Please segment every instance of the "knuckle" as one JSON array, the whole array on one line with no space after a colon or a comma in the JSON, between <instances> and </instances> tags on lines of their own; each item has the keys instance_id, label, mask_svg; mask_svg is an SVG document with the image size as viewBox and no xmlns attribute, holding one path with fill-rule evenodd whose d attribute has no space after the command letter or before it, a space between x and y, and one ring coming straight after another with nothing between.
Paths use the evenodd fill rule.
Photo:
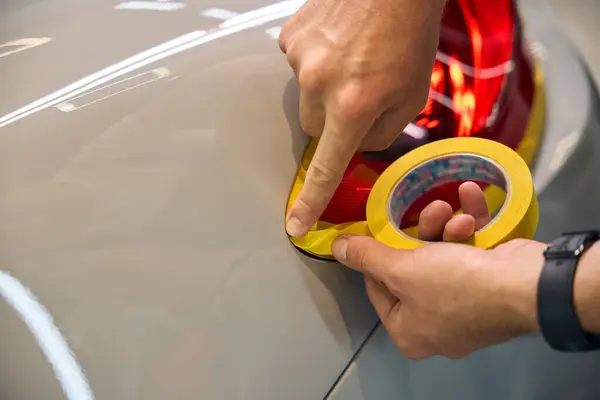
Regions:
<instances>
[{"instance_id":1,"label":"knuckle","mask_svg":"<svg viewBox=\"0 0 600 400\"><path fill-rule=\"evenodd\" d=\"M310 206L307 202L302 196L298 196L294 204L295 209L301 213L302 214L306 214L306 213L311 211L311 207Z\"/></svg>"},{"instance_id":2,"label":"knuckle","mask_svg":"<svg viewBox=\"0 0 600 400\"><path fill-rule=\"evenodd\" d=\"M403 354L408 353L406 352L410 353L412 347L409 341L406 340L405 336L399 333L393 338L396 346L402 353Z\"/></svg>"},{"instance_id":3,"label":"knuckle","mask_svg":"<svg viewBox=\"0 0 600 400\"><path fill-rule=\"evenodd\" d=\"M338 92L334 99L334 109L340 118L353 120L362 118L366 116L372 117L373 121L376 119L373 116L378 108L378 105L374 98L369 96L368 93L374 93L368 90L363 83L356 83L346 85L346 87Z\"/></svg>"},{"instance_id":4,"label":"knuckle","mask_svg":"<svg viewBox=\"0 0 600 400\"><path fill-rule=\"evenodd\" d=\"M281 51L285 54L287 54L288 46L289 29L289 25L287 24L283 26L283 27L278 38L278 44Z\"/></svg>"},{"instance_id":5,"label":"knuckle","mask_svg":"<svg viewBox=\"0 0 600 400\"><path fill-rule=\"evenodd\" d=\"M327 82L326 79L326 73L325 69L321 67L321 63L318 61L311 61L310 63L306 63L302 66L298 75L298 82L301 89L310 92L316 92L323 89Z\"/></svg>"},{"instance_id":6,"label":"knuckle","mask_svg":"<svg viewBox=\"0 0 600 400\"><path fill-rule=\"evenodd\" d=\"M322 133L323 128L324 124L323 123L319 123L308 117L300 117L300 124L303 131L311 136L315 137L319 137Z\"/></svg>"},{"instance_id":7,"label":"knuckle","mask_svg":"<svg viewBox=\"0 0 600 400\"><path fill-rule=\"evenodd\" d=\"M286 54L290 52L290 47L293 43L297 42L299 30L298 21L298 13L296 13L283 25L278 38L278 43L281 50Z\"/></svg>"},{"instance_id":8,"label":"knuckle","mask_svg":"<svg viewBox=\"0 0 600 400\"><path fill-rule=\"evenodd\" d=\"M278 44L281 51L285 54L287 54L287 43L286 38L283 33L283 31L282 31L278 39Z\"/></svg>"},{"instance_id":9,"label":"knuckle","mask_svg":"<svg viewBox=\"0 0 600 400\"><path fill-rule=\"evenodd\" d=\"M325 114L322 107L319 102L321 99L308 96L306 97L301 93L301 98L299 114L299 121L303 131L309 134L309 135L317 137L321 135L323 131L325 123Z\"/></svg>"},{"instance_id":10,"label":"knuckle","mask_svg":"<svg viewBox=\"0 0 600 400\"><path fill-rule=\"evenodd\" d=\"M324 187L337 186L343 175L343 171L338 171L325 163L318 159L313 159L310 165L310 169L309 176L307 176L307 180L310 179L311 184L317 187Z\"/></svg>"},{"instance_id":11,"label":"knuckle","mask_svg":"<svg viewBox=\"0 0 600 400\"><path fill-rule=\"evenodd\" d=\"M406 324L397 327L394 333L393 338L395 345L406 358L416 360L424 359L433 355L432 351L424 344L426 343L417 332L414 325L405 320Z\"/></svg>"},{"instance_id":12,"label":"knuckle","mask_svg":"<svg viewBox=\"0 0 600 400\"><path fill-rule=\"evenodd\" d=\"M427 358L431 356L431 352L426 349L425 347L416 345L408 341L400 339L396 339L395 342L396 346L405 358L413 360L422 360Z\"/></svg>"},{"instance_id":13,"label":"knuckle","mask_svg":"<svg viewBox=\"0 0 600 400\"><path fill-rule=\"evenodd\" d=\"M387 149L393 145L393 144L403 131L406 125L404 122L403 114L393 110L389 109L377 118L371 129L361 144L361 150L366 151L382 151Z\"/></svg>"}]
</instances>

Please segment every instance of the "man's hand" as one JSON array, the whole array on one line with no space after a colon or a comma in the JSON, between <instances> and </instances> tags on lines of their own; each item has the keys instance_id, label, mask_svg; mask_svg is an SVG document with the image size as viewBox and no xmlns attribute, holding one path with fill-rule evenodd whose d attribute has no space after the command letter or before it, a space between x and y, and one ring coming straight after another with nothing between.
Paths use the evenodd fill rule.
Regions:
<instances>
[{"instance_id":1,"label":"man's hand","mask_svg":"<svg viewBox=\"0 0 600 400\"><path fill-rule=\"evenodd\" d=\"M410 121L422 110L428 94L432 69L438 42L441 17L445 0L426 0L422 1L404 0L308 0L285 26L280 36L280 45L298 79L300 88L300 119L303 129L312 136L321 136L316 152L308 170L304 186L288 215L286 225L288 233L294 237L303 236L319 218L334 194L353 155L358 150L381 150L389 147Z\"/></svg>"},{"instance_id":2,"label":"man's hand","mask_svg":"<svg viewBox=\"0 0 600 400\"><path fill-rule=\"evenodd\" d=\"M334 243L333 252L338 260L351 268L364 273L368 295L383 324L405 357L417 359L438 355L454 358L461 358L480 348L506 341L525 333L537 330L536 303L537 283L542 265L544 244L528 240L514 240L488 251L469 246L450 243L432 243L412 251L394 250L371 238L354 236L340 238ZM420 239L462 241L489 222L490 218L481 190L476 184L468 182L459 187L459 195L464 214L453 217L449 204L440 201L430 204L421 214L419 225Z\"/></svg>"}]
</instances>

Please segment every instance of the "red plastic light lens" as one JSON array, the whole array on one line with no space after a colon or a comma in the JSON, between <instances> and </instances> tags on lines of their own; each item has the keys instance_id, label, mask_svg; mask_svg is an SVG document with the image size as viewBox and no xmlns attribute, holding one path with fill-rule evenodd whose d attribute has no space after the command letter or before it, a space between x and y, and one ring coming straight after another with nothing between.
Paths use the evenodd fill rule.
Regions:
<instances>
[{"instance_id":1,"label":"red plastic light lens","mask_svg":"<svg viewBox=\"0 0 600 400\"><path fill-rule=\"evenodd\" d=\"M532 69L522 47L521 28L514 0L481 1L477 0L449 0L444 13L437 59L432 72L430 96L423 110L412 123L412 129L423 134L411 135L408 128L393 147L385 152L356 154L346 171L341 184L321 219L326 222L341 223L365 220L366 204L372 186L382 172L394 161L410 150L428 142L455 136L481 136L502 142L515 149L524 136L532 99ZM458 209L457 182L436 189L422 197L411 207L402 224L403 228L417 224L419 212L434 199L442 199L450 203L454 209Z\"/></svg>"},{"instance_id":2,"label":"red plastic light lens","mask_svg":"<svg viewBox=\"0 0 600 400\"><path fill-rule=\"evenodd\" d=\"M364 155L360 154L356 154L353 158L347 169L344 177L341 183L321 218L322 220L336 224L355 221L364 221L366 218L366 204L371 190L374 184L383 171L389 166L389 162L380 162L366 159Z\"/></svg>"},{"instance_id":3,"label":"red plastic light lens","mask_svg":"<svg viewBox=\"0 0 600 400\"><path fill-rule=\"evenodd\" d=\"M470 136L483 130L494 122L494 111L507 78L514 67L513 52L515 45L515 14L512 0L483 2L476 0L454 0L448 2L443 17L438 54L432 75L431 96L421 115L416 119L416 124L430 128L432 123L446 118L450 124L445 127L446 136ZM445 109L449 109L453 115L448 115Z\"/></svg>"}]
</instances>

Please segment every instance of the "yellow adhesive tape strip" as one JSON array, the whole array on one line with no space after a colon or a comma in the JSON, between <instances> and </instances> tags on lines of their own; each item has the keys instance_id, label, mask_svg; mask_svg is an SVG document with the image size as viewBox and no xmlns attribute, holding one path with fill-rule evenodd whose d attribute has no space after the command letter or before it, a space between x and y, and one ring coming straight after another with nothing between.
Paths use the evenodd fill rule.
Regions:
<instances>
[{"instance_id":1,"label":"yellow adhesive tape strip","mask_svg":"<svg viewBox=\"0 0 600 400\"><path fill-rule=\"evenodd\" d=\"M337 236L347 234L356 235L371 236L366 221L351 222L343 224L333 224L322 221L318 221L305 236L298 238L290 238L291 242L300 249L320 258L331 259L331 246L333 241ZM316 149L318 141L315 139L311 139L308 144L304 154L288 199L286 213L290 208L302 189L308 167Z\"/></svg>"},{"instance_id":2,"label":"yellow adhesive tape strip","mask_svg":"<svg viewBox=\"0 0 600 400\"><path fill-rule=\"evenodd\" d=\"M488 249L515 238L532 238L537 228L538 218L538 204L529 167L518 153L504 145L487 139L467 137L445 139L424 145L406 154L386 169L375 184L367 202L367 221L370 232L376 239L394 248L413 249L426 243L406 234L399 229L395 221L401 221L404 213L414 200L433 187L452 181L474 180L487 182L504 189L506 193L506 200L492 222L477 232L466 243L481 248Z\"/></svg>"},{"instance_id":3,"label":"yellow adhesive tape strip","mask_svg":"<svg viewBox=\"0 0 600 400\"><path fill-rule=\"evenodd\" d=\"M343 234L371 235L366 221L360 221L343 224L334 224L318 221L308 234L300 238L291 238L292 243L300 249L312 255L327 259L331 257L331 244L336 237ZM537 62L534 67L534 95L530 117L524 137L517 148L517 152L527 164L532 165L539 145L544 126L546 105L543 70ZM303 185L308 166L314 154L318 140L311 139L304 154L291 190L288 200L288 210L296 199ZM489 186L483 191L489 209L494 212L501 207L505 199L505 193L497 187ZM405 230L411 237L417 237L417 226Z\"/></svg>"}]
</instances>

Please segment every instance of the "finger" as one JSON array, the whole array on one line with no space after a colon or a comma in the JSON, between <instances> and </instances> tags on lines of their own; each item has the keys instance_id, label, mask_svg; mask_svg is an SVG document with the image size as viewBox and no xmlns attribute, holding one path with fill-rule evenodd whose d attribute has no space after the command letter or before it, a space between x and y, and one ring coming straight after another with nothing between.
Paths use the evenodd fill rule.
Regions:
<instances>
[{"instance_id":1,"label":"finger","mask_svg":"<svg viewBox=\"0 0 600 400\"><path fill-rule=\"evenodd\" d=\"M288 52L289 40L296 26L295 19L298 15L294 15L286 24L284 24L278 38L278 44L281 51L285 54Z\"/></svg>"},{"instance_id":2,"label":"finger","mask_svg":"<svg viewBox=\"0 0 600 400\"><path fill-rule=\"evenodd\" d=\"M282 29L278 38L278 44L281 51L285 54L287 54L287 33L286 31L287 29L285 25Z\"/></svg>"},{"instance_id":3,"label":"finger","mask_svg":"<svg viewBox=\"0 0 600 400\"><path fill-rule=\"evenodd\" d=\"M425 207L420 214L418 228L418 238L427 241L438 241L442 238L446 224L451 220L453 212L452 207L447 203L437 199Z\"/></svg>"},{"instance_id":4,"label":"finger","mask_svg":"<svg viewBox=\"0 0 600 400\"><path fill-rule=\"evenodd\" d=\"M289 44L291 39L298 29L302 27L303 23L306 18L306 9L309 5L306 3L298 9L295 14L291 16L289 20L284 24L280 33L278 40L280 50L286 55L289 50Z\"/></svg>"},{"instance_id":5,"label":"finger","mask_svg":"<svg viewBox=\"0 0 600 400\"><path fill-rule=\"evenodd\" d=\"M475 232L475 220L472 215L464 214L460 214L450 219L445 226L443 233L443 242L461 242L466 240L472 236Z\"/></svg>"},{"instance_id":6,"label":"finger","mask_svg":"<svg viewBox=\"0 0 600 400\"><path fill-rule=\"evenodd\" d=\"M359 146L359 150L364 151L380 151L385 150L390 147L402 132L410 121L405 114L394 108L390 108L377 119Z\"/></svg>"},{"instance_id":7,"label":"finger","mask_svg":"<svg viewBox=\"0 0 600 400\"><path fill-rule=\"evenodd\" d=\"M368 276L365 276L365 284L367 295L375 310L379 318L385 326L386 325L390 315L400 304L399 299L392 294L387 288L386 286L379 282Z\"/></svg>"},{"instance_id":8,"label":"finger","mask_svg":"<svg viewBox=\"0 0 600 400\"><path fill-rule=\"evenodd\" d=\"M300 97L300 104L299 109L300 121L303 131L312 136L318 137L322 134L325 122L325 110L323 105L320 100L320 96L309 89L301 88Z\"/></svg>"},{"instance_id":9,"label":"finger","mask_svg":"<svg viewBox=\"0 0 600 400\"><path fill-rule=\"evenodd\" d=\"M332 246L332 252L335 258L343 264L357 271L361 272L390 287L390 279L392 275L396 273L403 264L412 264L412 261L408 255L411 253L393 249L387 246L373 238L362 236L341 236L335 240Z\"/></svg>"},{"instance_id":10,"label":"finger","mask_svg":"<svg viewBox=\"0 0 600 400\"><path fill-rule=\"evenodd\" d=\"M356 151L364 132L368 129L364 121L354 120L341 121L339 118L328 112L326 116L325 127L307 171L304 185L291 208L287 218L286 229L289 235L293 237L300 237L305 235L322 214L342 179L345 170Z\"/></svg>"},{"instance_id":11,"label":"finger","mask_svg":"<svg viewBox=\"0 0 600 400\"><path fill-rule=\"evenodd\" d=\"M487 205L482 189L474 182L465 182L459 186L458 190L461 207L464 214L468 214L474 217L475 221L475 231L476 231L482 228L491 221L491 217Z\"/></svg>"}]
</instances>

